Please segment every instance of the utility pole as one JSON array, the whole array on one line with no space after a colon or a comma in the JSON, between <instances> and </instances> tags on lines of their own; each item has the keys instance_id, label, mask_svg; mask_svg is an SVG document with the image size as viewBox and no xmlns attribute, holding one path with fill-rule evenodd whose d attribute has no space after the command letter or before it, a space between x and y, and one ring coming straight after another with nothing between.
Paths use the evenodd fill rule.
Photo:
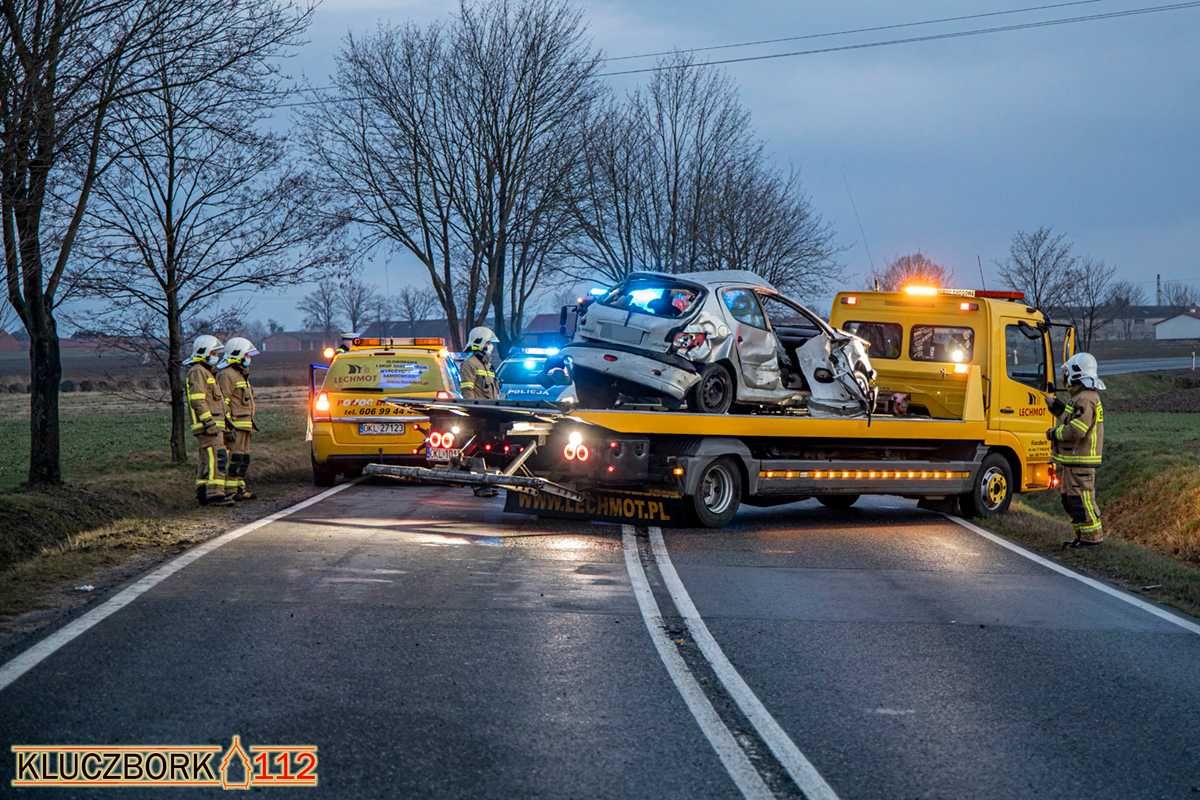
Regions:
<instances>
[{"instance_id":1,"label":"utility pole","mask_svg":"<svg viewBox=\"0 0 1200 800\"><path fill-rule=\"evenodd\" d=\"M1163 302L1161 274L1156 274L1156 305L1161 306Z\"/></svg>"}]
</instances>

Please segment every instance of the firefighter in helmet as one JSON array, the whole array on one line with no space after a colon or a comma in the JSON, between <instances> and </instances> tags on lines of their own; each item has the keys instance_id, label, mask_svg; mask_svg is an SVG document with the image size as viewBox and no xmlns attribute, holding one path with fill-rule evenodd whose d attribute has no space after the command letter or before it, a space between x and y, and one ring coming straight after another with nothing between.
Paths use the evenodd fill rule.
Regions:
<instances>
[{"instance_id":1,"label":"firefighter in helmet","mask_svg":"<svg viewBox=\"0 0 1200 800\"><path fill-rule=\"evenodd\" d=\"M196 497L201 505L230 505L234 501L226 494L225 475L227 464L227 452L224 439L226 410L222 393L214 372L223 352L223 345L215 336L204 334L195 339L187 368L185 384L191 420L191 430L197 441L199 464L196 482Z\"/></svg>"},{"instance_id":2,"label":"firefighter in helmet","mask_svg":"<svg viewBox=\"0 0 1200 800\"><path fill-rule=\"evenodd\" d=\"M1070 393L1069 401L1065 402L1053 395L1046 398L1049 409L1058 419L1058 425L1046 431L1046 437L1052 443L1053 457L1061 479L1062 504L1072 522L1076 538L1063 543L1064 547L1078 548L1099 545L1104 538L1099 508L1096 502L1095 483L1096 470L1102 463L1104 428L1104 410L1098 391L1107 388L1099 377L1096 358L1087 353L1078 353L1060 367L1060 377Z\"/></svg>"},{"instance_id":3,"label":"firefighter in helmet","mask_svg":"<svg viewBox=\"0 0 1200 800\"><path fill-rule=\"evenodd\" d=\"M460 386L463 399L496 400L499 396L499 387L491 362L492 355L498 339L490 328L483 326L477 326L470 331L467 338L468 355L460 367Z\"/></svg>"},{"instance_id":4,"label":"firefighter in helmet","mask_svg":"<svg viewBox=\"0 0 1200 800\"><path fill-rule=\"evenodd\" d=\"M250 460L250 442L253 431L257 430L255 415L255 400L249 377L251 358L259 352L247 338L233 337L225 343L224 355L218 373L218 384L224 398L226 422L225 440L229 450L228 470L225 482L225 492L235 500L252 500L256 495L246 486L246 477Z\"/></svg>"}]
</instances>

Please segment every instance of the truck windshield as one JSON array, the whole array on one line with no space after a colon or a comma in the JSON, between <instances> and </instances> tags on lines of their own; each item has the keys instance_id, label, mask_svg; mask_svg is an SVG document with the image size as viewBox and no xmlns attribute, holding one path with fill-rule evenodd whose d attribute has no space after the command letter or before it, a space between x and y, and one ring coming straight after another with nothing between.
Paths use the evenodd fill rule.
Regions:
<instances>
[{"instance_id":1,"label":"truck windshield","mask_svg":"<svg viewBox=\"0 0 1200 800\"><path fill-rule=\"evenodd\" d=\"M615 288L600 301L603 305L620 309L626 309L659 317L674 318L686 315L692 308L699 294L696 290L687 286L651 280L635 280Z\"/></svg>"},{"instance_id":2,"label":"truck windshield","mask_svg":"<svg viewBox=\"0 0 1200 800\"><path fill-rule=\"evenodd\" d=\"M326 391L344 392L349 391L386 391L400 394L409 393L430 393L446 389L446 380L436 357L417 355L350 355L339 356L330 364L324 383Z\"/></svg>"}]
</instances>

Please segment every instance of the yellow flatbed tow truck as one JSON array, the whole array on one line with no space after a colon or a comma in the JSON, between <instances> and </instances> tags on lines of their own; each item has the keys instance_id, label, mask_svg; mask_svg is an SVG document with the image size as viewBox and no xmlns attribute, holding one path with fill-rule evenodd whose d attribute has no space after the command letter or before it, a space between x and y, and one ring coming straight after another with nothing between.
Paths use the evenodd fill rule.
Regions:
<instances>
[{"instance_id":1,"label":"yellow flatbed tow truck","mask_svg":"<svg viewBox=\"0 0 1200 800\"><path fill-rule=\"evenodd\" d=\"M731 521L741 503L766 506L813 498L833 508L848 508L863 494L915 497L931 507L985 517L1005 512L1014 493L1045 491L1058 484L1044 432L1051 424L1044 394L1054 390L1055 367L1073 350L1073 330L1053 324L1014 293L910 288L906 291L841 293L834 300L831 324L867 339L879 389L878 412L869 418L831 418L794 410L739 414L609 409L563 409L516 403L430 402L393 398L430 418L430 437L441 441L449 431L460 448L429 448L430 466L369 465L366 474L401 479L507 489L506 511L599 520L720 527ZM506 442L504 465L490 464L488 454L471 449L473 441Z\"/></svg>"}]
</instances>

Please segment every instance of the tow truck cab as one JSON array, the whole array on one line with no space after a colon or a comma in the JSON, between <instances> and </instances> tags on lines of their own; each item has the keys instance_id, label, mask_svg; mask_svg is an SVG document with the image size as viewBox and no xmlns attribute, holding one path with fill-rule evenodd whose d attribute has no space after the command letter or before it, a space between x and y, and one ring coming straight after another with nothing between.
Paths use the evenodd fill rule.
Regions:
<instances>
[{"instance_id":1,"label":"tow truck cab","mask_svg":"<svg viewBox=\"0 0 1200 800\"><path fill-rule=\"evenodd\" d=\"M1048 461L1043 434L1052 423L1043 395L1054 390L1057 366L1074 354L1074 327L1050 322L1041 311L1027 305L1020 292L951 289L911 286L896 292L841 292L834 298L830 324L868 340L871 360L877 371L880 411L891 415L951 419L962 419L966 397L963 377L971 366L978 366L982 380L982 399L986 425L993 444L1007 448L1024 468L1028 460Z\"/></svg>"},{"instance_id":2,"label":"tow truck cab","mask_svg":"<svg viewBox=\"0 0 1200 800\"><path fill-rule=\"evenodd\" d=\"M428 418L386 401L387 397L451 400L459 396L457 369L441 338L371 338L346 335L340 347L325 350L326 363L309 366L308 428L314 484L331 486L338 474L356 476L367 463L423 463Z\"/></svg>"}]
</instances>

